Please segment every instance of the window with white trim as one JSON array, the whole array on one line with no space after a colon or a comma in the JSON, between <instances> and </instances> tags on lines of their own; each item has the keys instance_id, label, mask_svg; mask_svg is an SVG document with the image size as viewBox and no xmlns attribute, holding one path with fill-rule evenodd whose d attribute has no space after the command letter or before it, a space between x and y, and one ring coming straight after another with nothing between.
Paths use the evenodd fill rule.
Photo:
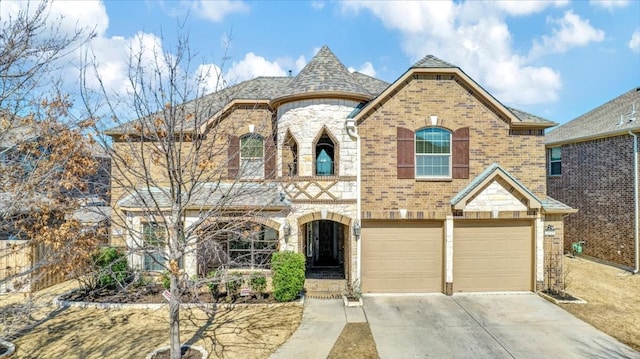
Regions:
<instances>
[{"instance_id":1,"label":"window with white trim","mask_svg":"<svg viewBox=\"0 0 640 359\"><path fill-rule=\"evenodd\" d=\"M415 158L416 178L451 178L451 132L441 128L425 128L415 132Z\"/></svg>"},{"instance_id":2,"label":"window with white trim","mask_svg":"<svg viewBox=\"0 0 640 359\"><path fill-rule=\"evenodd\" d=\"M166 232L165 227L157 223L143 223L144 256L143 263L145 271L163 271L166 260Z\"/></svg>"},{"instance_id":3,"label":"window with white trim","mask_svg":"<svg viewBox=\"0 0 640 359\"><path fill-rule=\"evenodd\" d=\"M240 178L247 179L263 178L265 173L264 166L264 141L262 137L256 134L250 134L240 137Z\"/></svg>"},{"instance_id":4,"label":"window with white trim","mask_svg":"<svg viewBox=\"0 0 640 359\"><path fill-rule=\"evenodd\" d=\"M551 176L557 176L561 175L562 169L561 163L562 161L562 151L561 147L552 147L554 148L549 148L548 153L548 174Z\"/></svg>"}]
</instances>

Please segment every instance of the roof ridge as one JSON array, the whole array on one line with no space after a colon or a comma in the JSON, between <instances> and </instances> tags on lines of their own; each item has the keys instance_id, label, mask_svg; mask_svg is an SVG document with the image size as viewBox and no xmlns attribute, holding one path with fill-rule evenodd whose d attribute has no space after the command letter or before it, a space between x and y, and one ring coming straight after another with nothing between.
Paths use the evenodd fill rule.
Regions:
<instances>
[{"instance_id":1,"label":"roof ridge","mask_svg":"<svg viewBox=\"0 0 640 359\"><path fill-rule=\"evenodd\" d=\"M443 60L433 55L429 54L419 60L410 67L413 68L457 68L460 67L453 64Z\"/></svg>"}]
</instances>

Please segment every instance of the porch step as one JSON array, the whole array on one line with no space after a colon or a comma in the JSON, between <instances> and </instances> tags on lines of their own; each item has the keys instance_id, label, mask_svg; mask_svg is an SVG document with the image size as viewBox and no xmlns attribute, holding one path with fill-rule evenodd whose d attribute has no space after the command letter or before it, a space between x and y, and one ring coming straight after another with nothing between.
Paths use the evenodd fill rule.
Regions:
<instances>
[{"instance_id":1,"label":"porch step","mask_svg":"<svg viewBox=\"0 0 640 359\"><path fill-rule=\"evenodd\" d=\"M325 299L336 299L340 298L345 291L347 283L345 279L313 279L307 278L305 281L305 288L306 296L310 298Z\"/></svg>"}]
</instances>

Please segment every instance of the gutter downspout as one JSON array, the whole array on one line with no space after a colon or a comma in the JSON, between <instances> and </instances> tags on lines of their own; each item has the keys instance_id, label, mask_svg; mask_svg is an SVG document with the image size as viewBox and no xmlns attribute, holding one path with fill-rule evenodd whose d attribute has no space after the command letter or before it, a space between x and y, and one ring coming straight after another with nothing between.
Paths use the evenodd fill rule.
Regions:
<instances>
[{"instance_id":1,"label":"gutter downspout","mask_svg":"<svg viewBox=\"0 0 640 359\"><path fill-rule=\"evenodd\" d=\"M638 136L630 130L629 135L633 136L634 144L634 228L635 250L635 267L633 273L636 274L640 271L640 245L639 241L640 237L639 218L639 201L638 196L639 192L638 163Z\"/></svg>"},{"instance_id":2,"label":"gutter downspout","mask_svg":"<svg viewBox=\"0 0 640 359\"><path fill-rule=\"evenodd\" d=\"M356 190L356 220L359 225L362 226L361 217L361 139L357 131L355 124L355 120L349 117L346 122L346 126L347 134L356 140ZM356 250L357 254L356 261L356 281L360 284L361 272L361 247L362 237L360 234L360 238L356 238Z\"/></svg>"}]
</instances>

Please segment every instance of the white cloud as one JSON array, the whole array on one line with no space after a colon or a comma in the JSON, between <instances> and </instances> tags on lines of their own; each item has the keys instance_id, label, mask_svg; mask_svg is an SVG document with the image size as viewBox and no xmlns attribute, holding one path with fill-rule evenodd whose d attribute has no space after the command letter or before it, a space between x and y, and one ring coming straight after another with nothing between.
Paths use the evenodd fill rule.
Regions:
<instances>
[{"instance_id":1,"label":"white cloud","mask_svg":"<svg viewBox=\"0 0 640 359\"><path fill-rule=\"evenodd\" d=\"M366 62L358 69L356 69L352 67L349 67L348 70L353 73L353 72L357 72L356 71L369 76L374 77L376 76L376 72L371 62Z\"/></svg>"},{"instance_id":2,"label":"white cloud","mask_svg":"<svg viewBox=\"0 0 640 359\"><path fill-rule=\"evenodd\" d=\"M632 35L628 45L631 50L636 52L640 52L640 28L637 28Z\"/></svg>"},{"instance_id":3,"label":"white cloud","mask_svg":"<svg viewBox=\"0 0 640 359\"><path fill-rule=\"evenodd\" d=\"M96 37L89 44L93 64L96 74L100 78L89 76L86 84L91 88L98 90L101 82L108 94L126 95L132 89L129 76L130 67L138 67L152 76L144 81L155 81L154 75L158 70L163 76L167 73L169 64L174 60L163 51L161 39L153 34L140 32L129 38L115 36L110 38L102 37Z\"/></svg>"},{"instance_id":4,"label":"white cloud","mask_svg":"<svg viewBox=\"0 0 640 359\"><path fill-rule=\"evenodd\" d=\"M242 1L224 0L209 1L205 0L200 0L192 4L194 10L197 15L204 18L209 19L215 22L220 22L228 15L234 13L239 13L248 12L250 9L248 5Z\"/></svg>"},{"instance_id":5,"label":"white cloud","mask_svg":"<svg viewBox=\"0 0 640 359\"><path fill-rule=\"evenodd\" d=\"M509 0L505 1L496 1L491 4L499 9L503 10L506 14L516 16L528 15L538 13L544 10L550 6L558 7L562 7L568 4L568 0L545 1L535 0Z\"/></svg>"},{"instance_id":6,"label":"white cloud","mask_svg":"<svg viewBox=\"0 0 640 359\"><path fill-rule=\"evenodd\" d=\"M77 30L82 29L88 29L94 31L98 36L103 35L107 28L109 20L103 3L98 1L70 1L61 0L51 2L46 10L47 18L47 25L54 28L62 34L71 35ZM40 2L35 2L7 0L2 0L0 7L0 18L6 19L10 16L16 16L19 11L25 11L32 16L39 6Z\"/></svg>"},{"instance_id":7,"label":"white cloud","mask_svg":"<svg viewBox=\"0 0 640 359\"><path fill-rule=\"evenodd\" d=\"M593 27L585 20L569 11L560 19L551 21L552 33L543 37L539 43L534 43L531 49L516 50L511 32L505 20L510 17L537 14L550 7L559 8L568 5L566 0L554 1L482 1L396 2L362 1L344 1L341 6L344 13L348 15L368 11L377 16L387 28L400 31L402 38L402 50L415 62L429 53L458 66L500 100L511 105L526 105L552 102L558 99L562 84L561 75L556 69L532 63L536 57L548 52L560 52L604 39L604 32Z\"/></svg>"},{"instance_id":8,"label":"white cloud","mask_svg":"<svg viewBox=\"0 0 640 359\"><path fill-rule=\"evenodd\" d=\"M215 64L200 64L197 69L194 76L194 83L200 86L199 92L202 94L213 92L221 89L225 87L226 85L223 78L221 68Z\"/></svg>"},{"instance_id":9,"label":"white cloud","mask_svg":"<svg viewBox=\"0 0 640 359\"><path fill-rule=\"evenodd\" d=\"M234 62L229 70L224 77L228 84L233 84L260 76L286 76L286 71L280 67L279 63L267 61L264 57L258 56L251 52L246 54L244 59L238 62Z\"/></svg>"},{"instance_id":10,"label":"white cloud","mask_svg":"<svg viewBox=\"0 0 640 359\"><path fill-rule=\"evenodd\" d=\"M95 31L96 35L101 36L106 32L109 24L109 20L104 3L97 1L63 1L60 0L51 2L51 14L58 14L63 17L62 25L66 31L73 31L76 27L90 29Z\"/></svg>"},{"instance_id":11,"label":"white cloud","mask_svg":"<svg viewBox=\"0 0 640 359\"><path fill-rule=\"evenodd\" d=\"M417 33L428 31L435 33L439 30L442 31L451 27L452 14L455 6L451 1L443 1L425 2L420 1L398 2L368 1L344 1L342 4L342 9L347 12L357 13L362 10L368 10L381 19L385 27L398 29L405 33Z\"/></svg>"},{"instance_id":12,"label":"white cloud","mask_svg":"<svg viewBox=\"0 0 640 359\"><path fill-rule=\"evenodd\" d=\"M630 3L630 0L591 0L590 3L591 5L604 8L611 11L615 9L616 8L622 8L626 6Z\"/></svg>"},{"instance_id":13,"label":"white cloud","mask_svg":"<svg viewBox=\"0 0 640 359\"><path fill-rule=\"evenodd\" d=\"M598 42L603 40L605 36L604 31L595 28L590 25L589 20L583 20L580 16L575 14L571 11L567 11L562 19L547 18L547 22L556 25L551 36L542 36L542 42L535 42L530 53L531 58L535 58L548 53L561 53L565 52L571 48L585 46L591 42Z\"/></svg>"},{"instance_id":14,"label":"white cloud","mask_svg":"<svg viewBox=\"0 0 640 359\"><path fill-rule=\"evenodd\" d=\"M300 55L296 61L295 62L296 73L297 73L302 70L307 63L306 59L304 55ZM317 51L316 52L317 54Z\"/></svg>"},{"instance_id":15,"label":"white cloud","mask_svg":"<svg viewBox=\"0 0 640 359\"><path fill-rule=\"evenodd\" d=\"M320 10L324 8L325 6L325 2L323 1L312 1L311 4L312 8L316 10Z\"/></svg>"}]
</instances>

